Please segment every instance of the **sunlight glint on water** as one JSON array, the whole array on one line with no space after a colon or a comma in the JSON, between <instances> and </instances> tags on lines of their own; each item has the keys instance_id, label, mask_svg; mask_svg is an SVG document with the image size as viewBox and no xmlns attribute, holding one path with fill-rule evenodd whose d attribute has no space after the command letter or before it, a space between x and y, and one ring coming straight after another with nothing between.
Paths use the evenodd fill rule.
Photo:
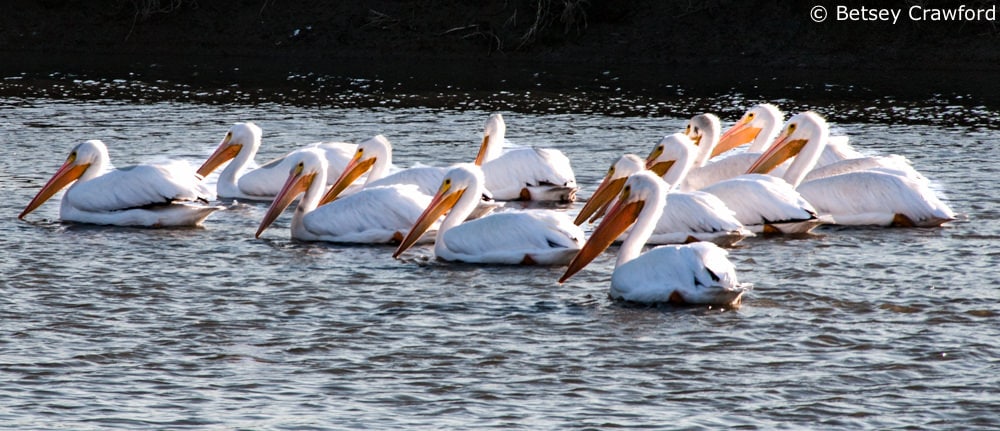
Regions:
<instances>
[{"instance_id":1,"label":"sunlight glint on water","mask_svg":"<svg viewBox=\"0 0 1000 431\"><path fill-rule=\"evenodd\" d=\"M435 262L428 246L397 262L387 246L357 247L291 242L286 214L257 241L252 237L266 206L240 204L214 215L199 229L151 230L59 225L57 197L20 222L15 217L64 160L71 145L83 139L104 139L117 166L167 158L199 163L210 154L232 122L253 120L265 129L260 162L319 139L357 141L381 132L393 142L397 164L445 164L472 160L488 112L476 109L299 107L276 104L234 105L98 100L7 99L0 101L2 213L3 270L0 348L0 427L97 429L200 428L465 428L535 429L627 426L805 428L999 426L997 295L1000 218L995 191L1000 142L992 130L931 125L834 122L865 152L905 155L942 190L963 219L941 229L821 229L811 238L752 238L730 253L743 279L756 285L741 310L637 309L613 303L605 297L614 256L605 254L563 286L556 284L560 268L480 267ZM589 196L613 159L626 151L645 155L660 136L682 129L685 119L560 113L504 112L511 142L560 148L572 159L584 198Z\"/></svg>"}]
</instances>

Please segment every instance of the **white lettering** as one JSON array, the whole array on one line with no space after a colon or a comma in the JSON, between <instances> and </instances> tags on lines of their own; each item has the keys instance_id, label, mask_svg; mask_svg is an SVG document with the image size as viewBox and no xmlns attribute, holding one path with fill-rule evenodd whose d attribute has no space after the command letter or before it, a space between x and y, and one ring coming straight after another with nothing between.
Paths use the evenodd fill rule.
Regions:
<instances>
[{"instance_id":1,"label":"white lettering","mask_svg":"<svg viewBox=\"0 0 1000 431\"><path fill-rule=\"evenodd\" d=\"M996 21L996 16L997 6L993 4L990 8L970 9L963 5L953 9L931 8L925 8L919 5L909 7L908 14L911 21Z\"/></svg>"},{"instance_id":2,"label":"white lettering","mask_svg":"<svg viewBox=\"0 0 1000 431\"><path fill-rule=\"evenodd\" d=\"M985 8L970 8L964 4L954 8L930 8L919 5L909 6L906 16L912 21L986 21L995 22L997 18L997 12L998 6L995 4ZM835 17L837 21L868 22L890 22L895 26L903 15L901 8L874 8L863 6L854 8L843 5L837 5L835 9Z\"/></svg>"},{"instance_id":3,"label":"white lettering","mask_svg":"<svg viewBox=\"0 0 1000 431\"><path fill-rule=\"evenodd\" d=\"M836 9L836 19L839 21L860 21L891 22L895 25L902 13L902 9L876 8L871 8L863 6L859 8L850 8L839 4Z\"/></svg>"}]
</instances>

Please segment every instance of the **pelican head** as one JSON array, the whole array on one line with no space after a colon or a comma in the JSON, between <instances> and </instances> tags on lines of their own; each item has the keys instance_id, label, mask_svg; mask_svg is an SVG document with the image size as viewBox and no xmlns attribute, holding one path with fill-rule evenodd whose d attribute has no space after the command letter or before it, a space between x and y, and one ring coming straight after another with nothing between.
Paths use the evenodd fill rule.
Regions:
<instances>
[{"instance_id":1,"label":"pelican head","mask_svg":"<svg viewBox=\"0 0 1000 431\"><path fill-rule=\"evenodd\" d=\"M760 143L762 147L771 141L771 136L776 130L777 125L781 123L783 116L782 112L774 105L767 103L762 103L753 107L744 114L741 119L724 133L713 151L712 157L749 142ZM758 151L764 148L753 148L752 151Z\"/></svg>"},{"instance_id":2,"label":"pelican head","mask_svg":"<svg viewBox=\"0 0 1000 431\"><path fill-rule=\"evenodd\" d=\"M717 143L721 127L719 118L715 115L710 113L705 113L696 115L689 120L684 132L692 141L696 149L696 158L694 161L694 166L704 166L713 155L713 150Z\"/></svg>"},{"instance_id":3,"label":"pelican head","mask_svg":"<svg viewBox=\"0 0 1000 431\"><path fill-rule=\"evenodd\" d=\"M320 206L334 200L356 180L365 173L373 169L379 161L386 163L391 160L392 150L391 143L383 135L379 134L358 144L355 154L337 180L320 201Z\"/></svg>"},{"instance_id":4,"label":"pelican head","mask_svg":"<svg viewBox=\"0 0 1000 431\"><path fill-rule=\"evenodd\" d=\"M652 150L646 160L646 167L669 183L676 184L685 176L693 164L696 151L693 141L684 133L676 133L664 137Z\"/></svg>"},{"instance_id":5,"label":"pelican head","mask_svg":"<svg viewBox=\"0 0 1000 431\"><path fill-rule=\"evenodd\" d=\"M693 141L694 145L699 146L710 143L704 139L708 134L715 132L716 136L718 131L720 122L719 118L715 115L710 113L705 113L696 115L690 119L685 129L685 134Z\"/></svg>"},{"instance_id":6,"label":"pelican head","mask_svg":"<svg viewBox=\"0 0 1000 431\"><path fill-rule=\"evenodd\" d=\"M261 143L262 129L250 121L242 123L235 123L229 130L218 146L214 153L207 159L197 171L198 176L205 177L212 173L218 166L237 157L246 148L252 153L256 153Z\"/></svg>"},{"instance_id":7,"label":"pelican head","mask_svg":"<svg viewBox=\"0 0 1000 431\"><path fill-rule=\"evenodd\" d=\"M578 253L571 262L563 276L558 281L562 283L587 265L598 255L605 250L626 230L635 223L648 202L652 202L656 207L657 212L662 211L660 205L665 201L666 186L661 178L649 171L642 171L630 176L622 189L617 202L609 209L607 214Z\"/></svg>"},{"instance_id":8,"label":"pelican head","mask_svg":"<svg viewBox=\"0 0 1000 431\"><path fill-rule=\"evenodd\" d=\"M102 170L110 164L107 148L101 140L88 140L77 145L73 148L63 165L59 169L30 202L17 218L22 219L58 192L75 181L82 178L86 180L100 174Z\"/></svg>"},{"instance_id":9,"label":"pelican head","mask_svg":"<svg viewBox=\"0 0 1000 431\"><path fill-rule=\"evenodd\" d=\"M581 210L573 222L579 225L593 215L590 219L591 223L602 216L610 203L620 192L629 176L645 169L645 162L638 156L631 154L627 154L620 157L612 164L604 178L594 193Z\"/></svg>"},{"instance_id":10,"label":"pelican head","mask_svg":"<svg viewBox=\"0 0 1000 431\"><path fill-rule=\"evenodd\" d=\"M290 204L294 199L308 190L319 177L319 182L324 182L327 166L327 162L324 155L318 150L311 148L294 151L288 156L292 166L285 184L276 196L260 224L255 236L258 238Z\"/></svg>"},{"instance_id":11,"label":"pelican head","mask_svg":"<svg viewBox=\"0 0 1000 431\"><path fill-rule=\"evenodd\" d=\"M475 164L481 166L499 156L501 152L506 129L502 115L499 113L495 113L490 116L485 125L484 130L484 135L480 149L475 160Z\"/></svg>"},{"instance_id":12,"label":"pelican head","mask_svg":"<svg viewBox=\"0 0 1000 431\"><path fill-rule=\"evenodd\" d=\"M476 199L481 194L484 177L482 170L476 165L467 163L457 165L446 173L438 190L428 206L415 223L393 254L395 259L409 248L444 214L453 208L465 193L476 193Z\"/></svg>"},{"instance_id":13,"label":"pelican head","mask_svg":"<svg viewBox=\"0 0 1000 431\"><path fill-rule=\"evenodd\" d=\"M790 158L799 156L790 168L785 177L798 176L796 172L801 171L803 177L805 173L805 166L811 167L819 156L829 134L826 121L819 115L812 111L808 111L796 115L789 119L782 129L771 148L757 159L749 169L747 173L767 173ZM786 178L790 184L795 185L802 178ZM806 148L811 141L815 144Z\"/></svg>"}]
</instances>

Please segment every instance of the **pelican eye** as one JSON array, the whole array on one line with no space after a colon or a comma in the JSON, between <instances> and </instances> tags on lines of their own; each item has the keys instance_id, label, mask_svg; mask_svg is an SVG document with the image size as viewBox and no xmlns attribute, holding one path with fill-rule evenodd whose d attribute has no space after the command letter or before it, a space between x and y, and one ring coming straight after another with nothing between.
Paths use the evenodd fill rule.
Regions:
<instances>
[{"instance_id":1,"label":"pelican eye","mask_svg":"<svg viewBox=\"0 0 1000 431\"><path fill-rule=\"evenodd\" d=\"M748 113L747 118L747 120L752 120L755 116L755 114L751 112L752 113Z\"/></svg>"},{"instance_id":2,"label":"pelican eye","mask_svg":"<svg viewBox=\"0 0 1000 431\"><path fill-rule=\"evenodd\" d=\"M663 152L665 150L665 146L663 145L659 145L657 149L658 151Z\"/></svg>"},{"instance_id":3,"label":"pelican eye","mask_svg":"<svg viewBox=\"0 0 1000 431\"><path fill-rule=\"evenodd\" d=\"M699 128L697 127L694 128L694 132L695 134L699 134L701 133Z\"/></svg>"},{"instance_id":4,"label":"pelican eye","mask_svg":"<svg viewBox=\"0 0 1000 431\"><path fill-rule=\"evenodd\" d=\"M686 126L685 133L688 134L691 132L691 128L690 124Z\"/></svg>"},{"instance_id":5,"label":"pelican eye","mask_svg":"<svg viewBox=\"0 0 1000 431\"><path fill-rule=\"evenodd\" d=\"M795 131L797 126L793 123L794 124L790 124L787 129L789 134Z\"/></svg>"},{"instance_id":6,"label":"pelican eye","mask_svg":"<svg viewBox=\"0 0 1000 431\"><path fill-rule=\"evenodd\" d=\"M228 131L226 135L227 138L231 138L233 136L233 132L232 131Z\"/></svg>"},{"instance_id":7,"label":"pelican eye","mask_svg":"<svg viewBox=\"0 0 1000 431\"><path fill-rule=\"evenodd\" d=\"M449 179L445 179L443 183L444 186L450 186L451 184L451 180Z\"/></svg>"}]
</instances>

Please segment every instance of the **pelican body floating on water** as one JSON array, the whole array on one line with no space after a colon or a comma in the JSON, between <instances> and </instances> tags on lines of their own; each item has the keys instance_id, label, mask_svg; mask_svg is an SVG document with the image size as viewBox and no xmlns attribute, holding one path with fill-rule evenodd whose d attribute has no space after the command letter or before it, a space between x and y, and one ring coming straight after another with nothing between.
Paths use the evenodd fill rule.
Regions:
<instances>
[{"instance_id":1,"label":"pelican body floating on water","mask_svg":"<svg viewBox=\"0 0 1000 431\"><path fill-rule=\"evenodd\" d=\"M196 226L201 224L209 215L223 207L207 205L212 194L202 186L200 177L180 162L156 164L144 164L117 169L112 168L106 145L98 140L89 140L74 146L65 162L18 216L22 219L68 185L60 205L60 219L65 221L104 225L158 227Z\"/></svg>"},{"instance_id":2,"label":"pelican body floating on water","mask_svg":"<svg viewBox=\"0 0 1000 431\"><path fill-rule=\"evenodd\" d=\"M721 125L718 117L713 114L698 114L690 119L684 133L695 142L698 152L690 170L682 183L674 186L683 191L700 190L717 182L732 178L745 173L747 169L768 147L778 133L783 116L778 108L770 104L761 104L752 108L732 127L720 136ZM751 143L745 152L727 154L730 150L746 143Z\"/></svg>"},{"instance_id":3,"label":"pelican body floating on water","mask_svg":"<svg viewBox=\"0 0 1000 431\"><path fill-rule=\"evenodd\" d=\"M475 263L558 265L568 262L583 243L584 233L578 226L574 225L564 213L548 210L505 211L491 214L474 220L465 221L476 207L483 192L483 170L474 164L465 163L457 165L446 174L436 194L392 256L397 257L410 248L419 236L444 213L448 213L440 225L434 245L434 252L439 259Z\"/></svg>"},{"instance_id":4,"label":"pelican body floating on water","mask_svg":"<svg viewBox=\"0 0 1000 431\"><path fill-rule=\"evenodd\" d=\"M421 194L412 198L421 200L428 199L437 191L438 186L449 168L421 166L404 169L391 174L386 173L392 160L392 145L383 135L377 135L360 143L354 156L321 200L319 205L324 205L337 199L360 177L368 172L364 185L356 193L380 194L388 198L397 198L382 191L369 192L366 190L389 186L402 186L411 185L415 187L397 187L398 193ZM469 217L474 219L488 214L500 206L493 200L488 191L484 191L482 199Z\"/></svg>"},{"instance_id":5,"label":"pelican body floating on water","mask_svg":"<svg viewBox=\"0 0 1000 431\"><path fill-rule=\"evenodd\" d=\"M352 184L364 174L369 173L362 188L407 184L414 184L419 192L429 196L435 192L447 169L439 167L423 166L405 169L389 174L389 168L392 163L392 144L382 135L377 135L358 144L355 152L320 203L325 204L336 199Z\"/></svg>"},{"instance_id":6,"label":"pelican body floating on water","mask_svg":"<svg viewBox=\"0 0 1000 431\"><path fill-rule=\"evenodd\" d=\"M910 169L896 169L880 166L864 170L852 170L803 182L815 164L817 154L823 151L829 137L828 125L822 117L812 112L804 112L791 118L785 126L774 145L750 168L750 172L763 173L791 158L795 158L785 174L785 179L790 183L823 214L830 214L835 224L916 227L935 227L955 219L955 213L934 194L923 177Z\"/></svg>"},{"instance_id":7,"label":"pelican body floating on water","mask_svg":"<svg viewBox=\"0 0 1000 431\"><path fill-rule=\"evenodd\" d=\"M286 158L291 166L287 175L287 179L269 208L256 233L258 238L291 203L297 196L302 195L291 221L291 237L299 240L350 243L389 243L401 240L431 199L417 192L415 185L400 185L368 188L362 193L351 194L319 207L320 199L324 193L327 164L325 156L320 150L313 148L294 151Z\"/></svg>"},{"instance_id":8,"label":"pelican body floating on water","mask_svg":"<svg viewBox=\"0 0 1000 431\"><path fill-rule=\"evenodd\" d=\"M670 191L666 198L666 203L672 210L663 212L646 244L680 244L701 241L710 241L722 246L731 246L748 236L754 236L735 217L734 213L719 199L712 194L701 192L682 192ZM591 222L602 216L606 209L617 196L630 176L646 169L645 162L637 156L628 153L615 161L595 192L580 211L574 222L579 225L591 217ZM664 137L664 140L678 139L684 135Z\"/></svg>"},{"instance_id":9,"label":"pelican body floating on water","mask_svg":"<svg viewBox=\"0 0 1000 431\"><path fill-rule=\"evenodd\" d=\"M613 299L648 304L665 303L721 305L735 307L740 305L743 294L751 287L738 281L734 265L728 260L726 251L710 242L699 242L691 244L659 246L643 253L643 246L664 211L672 210L666 204L667 184L652 172L642 171L631 176L626 182L618 199L567 268L559 283L564 282L588 264L628 228L633 228L621 246L611 278L609 294Z\"/></svg>"},{"instance_id":10,"label":"pelican body floating on water","mask_svg":"<svg viewBox=\"0 0 1000 431\"><path fill-rule=\"evenodd\" d=\"M717 182L700 190L717 196L734 214L736 219L747 229L755 233L773 233L796 234L806 233L822 223L813 206L797 193L792 186L782 179L768 175L742 175ZM663 140L654 147L647 159L647 166L670 184L678 184L683 181L691 167L693 158L696 151L691 140L683 134L675 134L675 139Z\"/></svg>"},{"instance_id":11,"label":"pelican body floating on water","mask_svg":"<svg viewBox=\"0 0 1000 431\"><path fill-rule=\"evenodd\" d=\"M219 175L217 186L217 194L219 198L263 201L272 201L287 177L289 170L294 164L287 159L290 153L266 163L252 170L248 170L261 144L262 129L251 122L235 123L229 130L214 152L202 165L198 170L199 175L206 177L222 164L228 161L232 161ZM355 144L339 142L313 143L305 148L314 148L321 151L328 164L327 171L333 177L324 179L325 184L331 184L347 164L356 148Z\"/></svg>"},{"instance_id":12,"label":"pelican body floating on water","mask_svg":"<svg viewBox=\"0 0 1000 431\"><path fill-rule=\"evenodd\" d=\"M574 173L569 160L562 152L554 149L514 148L503 151L506 129L502 115L498 113L490 116L484 128L484 136L475 163L481 166L485 176L485 186L495 200L524 200L573 202L578 189Z\"/></svg>"}]
</instances>

